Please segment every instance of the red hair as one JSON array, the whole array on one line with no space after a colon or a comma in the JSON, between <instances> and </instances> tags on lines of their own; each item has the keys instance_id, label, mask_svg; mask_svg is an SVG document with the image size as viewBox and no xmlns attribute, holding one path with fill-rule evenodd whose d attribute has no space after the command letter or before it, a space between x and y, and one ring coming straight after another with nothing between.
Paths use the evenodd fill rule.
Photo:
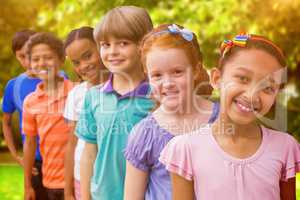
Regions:
<instances>
[{"instance_id":1,"label":"red hair","mask_svg":"<svg viewBox=\"0 0 300 200\"><path fill-rule=\"evenodd\" d=\"M142 61L145 72L147 67L145 66L147 54L154 48L167 49L173 48L178 49L182 49L185 53L191 65L192 65L193 71L197 72L195 79L195 86L200 88L197 90L197 94L206 95L210 95L212 91L212 87L209 84L209 77L207 71L203 68L202 59L202 54L195 34L193 32L193 40L189 41L185 39L179 34L175 34L168 31L168 27L172 24L163 24L154 29L145 36L142 41L140 46L141 54ZM184 27L176 25L181 29Z\"/></svg>"}]
</instances>

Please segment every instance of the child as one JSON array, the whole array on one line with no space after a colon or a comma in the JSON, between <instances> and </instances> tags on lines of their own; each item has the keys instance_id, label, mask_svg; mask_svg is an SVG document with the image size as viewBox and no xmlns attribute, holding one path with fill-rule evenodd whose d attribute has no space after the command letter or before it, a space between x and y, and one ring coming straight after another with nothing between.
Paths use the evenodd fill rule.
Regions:
<instances>
[{"instance_id":1,"label":"child","mask_svg":"<svg viewBox=\"0 0 300 200\"><path fill-rule=\"evenodd\" d=\"M100 24L98 24L94 32L94 36L97 43L100 47L100 54L105 67L112 73L108 80L103 87L99 86L89 90L86 95L79 121L78 120L76 131L77 136L87 142L82 157L81 171L89 171L93 167L93 176L91 180L91 191L92 199L111 200L122 200L125 174L125 160L122 151L125 147L128 135L132 127L143 118L152 107L153 103L147 96L150 90L144 75L140 58L138 45L144 35L152 29L152 22L146 10L133 6L122 6L110 10L104 17ZM90 191L84 190L82 194L82 199L87 199ZM95 163L90 153L97 151ZM81 181L86 177L82 176Z\"/></svg>"},{"instance_id":2,"label":"child","mask_svg":"<svg viewBox=\"0 0 300 200\"><path fill-rule=\"evenodd\" d=\"M68 145L67 145L65 161L65 200L74 199L74 193L77 200L81 199L80 196L80 159L85 143L83 140L77 138L74 134L74 129L79 117L80 112L86 92L91 87L99 84L106 80L107 74L102 71L105 69L103 65L93 37L93 28L89 27L81 27L81 28L72 30L67 37L64 47L67 57L72 61L74 68L79 77L85 81L72 89L68 95L65 108L64 117L72 127L69 136ZM75 194L74 191L74 186L75 188Z\"/></svg>"},{"instance_id":3,"label":"child","mask_svg":"<svg viewBox=\"0 0 300 200\"><path fill-rule=\"evenodd\" d=\"M208 75L202 65L202 57L197 40L196 35L190 31L174 24L169 24L159 26L146 35L141 45L142 56L144 65L148 74L149 81L154 90L154 96L160 105L154 112L137 124L133 130L125 151L125 155L127 162L125 185L125 199L132 200L151 199L168 200L172 200L171 189L171 181L168 173L164 166L158 159L161 151L171 138L182 133L192 131L205 123L213 121L216 117L218 107L217 104L213 105L210 101L198 95L196 90L199 89L198 93L205 95L209 95L212 89L209 84ZM197 121L196 126L192 125ZM213 111L210 117L211 110Z\"/></svg>"},{"instance_id":4,"label":"child","mask_svg":"<svg viewBox=\"0 0 300 200\"><path fill-rule=\"evenodd\" d=\"M66 124L62 115L66 98L68 93L73 87L72 82L62 78L59 74L59 67L63 64L65 56L63 49L63 43L50 33L38 33L31 37L28 43L28 51L30 59L30 64L34 72L42 81L37 87L35 91L25 98L23 112L23 131L26 137L24 152L24 173L25 199L35 199L35 193L32 189L30 180L34 157L34 150L37 144L36 139L38 134L40 138L40 149L43 159L42 168L43 184L46 188L47 196L49 200L58 200L63 199L64 195L63 189L64 187L64 154L69 132L69 126Z\"/></svg>"},{"instance_id":5,"label":"child","mask_svg":"<svg viewBox=\"0 0 300 200\"><path fill-rule=\"evenodd\" d=\"M164 163L172 175L172 188L174 199L184 199L189 200L194 199L194 193L197 199L210 199L251 200L255 199L274 200L278 199L288 200L295 199L295 175L300 169L300 152L299 145L293 137L286 133L273 130L260 125L257 120L267 113L274 103L281 86L283 75L282 71L286 64L282 51L273 43L264 37L253 35L239 35L232 41L226 39L222 46L218 69L212 71L211 83L215 88L220 90L220 115L212 127L207 127L197 133L176 137L164 149L161 154L160 161Z\"/></svg>"},{"instance_id":6,"label":"child","mask_svg":"<svg viewBox=\"0 0 300 200\"><path fill-rule=\"evenodd\" d=\"M8 82L5 88L2 106L3 116L2 120L4 137L9 149L11 154L18 163L23 167L23 158L17 155L17 149L15 145L13 140L12 117L13 113L17 111L19 115L19 126L22 139L22 143L24 144L25 138L24 133L20 130L22 130L22 114L23 102L26 96L35 90L36 86L40 81L40 79L36 78L32 73L29 66L29 62L28 57L26 53L26 43L31 35L32 36L35 32L30 30L22 30L15 34L12 40L12 50L20 64L25 70L25 72L10 80ZM38 145L35 151L35 158L32 178L31 182L33 187L37 194L37 199L45 199L45 189L42 184L41 167L42 158L41 157Z\"/></svg>"}]
</instances>

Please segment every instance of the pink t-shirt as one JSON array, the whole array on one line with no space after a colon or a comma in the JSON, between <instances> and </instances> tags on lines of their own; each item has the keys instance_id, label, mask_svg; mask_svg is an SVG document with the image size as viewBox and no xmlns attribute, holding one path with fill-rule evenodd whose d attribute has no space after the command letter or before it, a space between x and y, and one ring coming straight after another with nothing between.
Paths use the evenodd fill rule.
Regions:
<instances>
[{"instance_id":1,"label":"pink t-shirt","mask_svg":"<svg viewBox=\"0 0 300 200\"><path fill-rule=\"evenodd\" d=\"M160 161L166 165L167 170L182 176L188 180L194 180L194 185L195 195L198 200L217 200L221 199L240 200L254 200L258 199L271 200L280 200L280 189L279 184L280 180L285 181L290 178L295 177L296 172L300 171L300 147L296 140L291 136L285 133L261 127L263 135L262 143L256 153L250 157L245 159L234 158L222 150L211 133L211 128L207 127L191 134L174 137L163 150L160 157Z\"/></svg>"}]
</instances>

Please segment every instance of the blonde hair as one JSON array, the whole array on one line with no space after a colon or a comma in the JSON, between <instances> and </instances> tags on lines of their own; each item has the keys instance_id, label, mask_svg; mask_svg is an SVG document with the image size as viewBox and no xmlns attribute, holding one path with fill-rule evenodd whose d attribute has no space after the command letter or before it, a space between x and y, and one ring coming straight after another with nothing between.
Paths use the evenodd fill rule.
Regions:
<instances>
[{"instance_id":1,"label":"blonde hair","mask_svg":"<svg viewBox=\"0 0 300 200\"><path fill-rule=\"evenodd\" d=\"M113 10L108 11L101 21L96 25L94 32L94 37L96 42L100 41L107 40L110 35L117 38L124 38L132 41L138 43L140 42L144 35L151 31L153 27L152 21L147 11L143 8L138 7L134 6L123 6L119 7L111 9Z\"/></svg>"}]
</instances>

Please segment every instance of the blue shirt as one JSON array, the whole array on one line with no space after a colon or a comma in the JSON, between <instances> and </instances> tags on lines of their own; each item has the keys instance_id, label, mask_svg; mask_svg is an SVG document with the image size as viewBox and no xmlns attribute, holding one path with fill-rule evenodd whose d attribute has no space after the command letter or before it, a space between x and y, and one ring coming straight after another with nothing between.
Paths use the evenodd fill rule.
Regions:
<instances>
[{"instance_id":1,"label":"blue shirt","mask_svg":"<svg viewBox=\"0 0 300 200\"><path fill-rule=\"evenodd\" d=\"M112 78L111 76L107 83L102 87L98 86L90 89L87 93L84 102L82 111L77 125L76 132L77 136L87 142L97 144L98 150L94 166L93 176L91 182L91 194L93 199L110 200L123 200L125 172L126 172L125 166L126 162L123 153L124 148L126 147L128 135L135 124L145 117L152 108L153 104L152 100L146 95L150 93L150 88L147 82L143 82L134 90L124 95L120 95L113 89L112 82Z\"/></svg>"},{"instance_id":2,"label":"blue shirt","mask_svg":"<svg viewBox=\"0 0 300 200\"><path fill-rule=\"evenodd\" d=\"M22 114L23 104L25 97L34 91L35 91L37 84L41 82L41 80L37 78L30 77L25 73L23 73L18 76L8 81L4 91L2 106L2 111L6 113L14 113L17 109L17 111L19 115L19 126L22 139L22 143L24 144L25 139L25 135L22 131ZM38 160L42 160L39 149L39 138L37 138L37 147L35 155L35 159ZM68 78L64 72L60 72L60 73L64 78Z\"/></svg>"}]
</instances>

